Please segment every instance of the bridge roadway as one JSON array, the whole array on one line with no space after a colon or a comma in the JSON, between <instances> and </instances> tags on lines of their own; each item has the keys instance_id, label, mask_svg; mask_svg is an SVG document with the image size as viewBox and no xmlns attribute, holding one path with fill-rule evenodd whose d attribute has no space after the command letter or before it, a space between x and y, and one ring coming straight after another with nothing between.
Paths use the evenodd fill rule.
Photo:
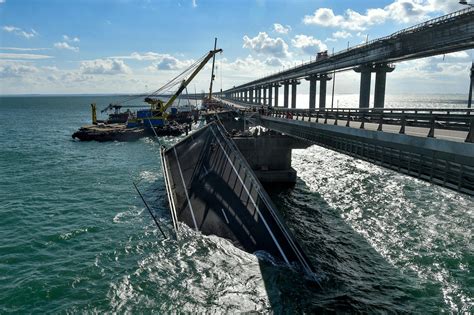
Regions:
<instances>
[{"instance_id":1,"label":"bridge roadway","mask_svg":"<svg viewBox=\"0 0 474 315\"><path fill-rule=\"evenodd\" d=\"M474 143L472 143L474 136L473 116L470 112L464 115L469 117L467 125L444 126L438 125L448 129L439 129L433 130L435 137L429 136L432 128L405 126L405 133L400 133L401 125L392 124L383 124L380 131L380 123L373 123L364 121L363 129L360 129L362 122L349 120L349 128L346 121L339 120L336 126L335 119L312 117L302 120L302 116L294 116L283 115L277 110L273 110L270 115L258 115L257 123L267 128L298 138L303 139L330 149L424 180L474 196ZM248 106L227 100L220 100L224 105L231 108L243 110L249 110Z\"/></svg>"},{"instance_id":2,"label":"bridge roadway","mask_svg":"<svg viewBox=\"0 0 474 315\"><path fill-rule=\"evenodd\" d=\"M392 63L450 53L474 48L474 8L464 9L397 32L384 38L376 39L372 41L305 64L231 88L223 92L221 96L241 101L246 101L252 103L278 106L278 89L282 83L284 87L284 107L288 107L290 103L289 97L291 85L291 107L296 108L296 91L299 80L303 78L310 81L310 108L315 108L316 83L319 82L320 88L320 108L325 107L327 81L331 79L332 72L353 69L361 74L360 91L360 107L369 107L371 78L371 73L376 73L374 107L384 107L386 75L394 70Z\"/></svg>"}]
</instances>

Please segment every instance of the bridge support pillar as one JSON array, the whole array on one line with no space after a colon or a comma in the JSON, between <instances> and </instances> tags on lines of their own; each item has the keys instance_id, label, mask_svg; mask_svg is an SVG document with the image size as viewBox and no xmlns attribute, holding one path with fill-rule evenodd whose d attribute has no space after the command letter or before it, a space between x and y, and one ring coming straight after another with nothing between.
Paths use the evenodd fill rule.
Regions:
<instances>
[{"instance_id":1,"label":"bridge support pillar","mask_svg":"<svg viewBox=\"0 0 474 315\"><path fill-rule=\"evenodd\" d=\"M359 104L359 108L369 108L370 100L371 74L373 70L374 69L370 66L362 66L354 69L356 70L354 71L362 73L361 74L360 89Z\"/></svg>"},{"instance_id":2,"label":"bridge support pillar","mask_svg":"<svg viewBox=\"0 0 474 315\"><path fill-rule=\"evenodd\" d=\"M315 76L311 76L304 79L310 81L309 94L309 108L311 109L315 109L316 105L316 101L317 83L317 77Z\"/></svg>"},{"instance_id":3,"label":"bridge support pillar","mask_svg":"<svg viewBox=\"0 0 474 315\"><path fill-rule=\"evenodd\" d=\"M256 92L256 102L254 103L259 104L261 103L261 87L257 87Z\"/></svg>"},{"instance_id":4,"label":"bridge support pillar","mask_svg":"<svg viewBox=\"0 0 474 315\"><path fill-rule=\"evenodd\" d=\"M386 64L378 64L374 66L370 65L361 66L354 69L356 72L361 73L360 92L359 104L359 108L369 108L370 104L370 98L371 76L372 72L376 72L376 77L374 99L374 108L383 108L385 99L386 77L387 72L392 72L396 67Z\"/></svg>"},{"instance_id":5,"label":"bridge support pillar","mask_svg":"<svg viewBox=\"0 0 474 315\"><path fill-rule=\"evenodd\" d=\"M326 106L326 97L327 85L327 81L331 80L332 78L325 74L319 77L320 83L320 93L319 104L319 108L325 108Z\"/></svg>"},{"instance_id":6,"label":"bridge support pillar","mask_svg":"<svg viewBox=\"0 0 474 315\"><path fill-rule=\"evenodd\" d=\"M274 106L277 107L279 106L279 88L280 86L278 82L274 87L275 87L275 95Z\"/></svg>"},{"instance_id":7,"label":"bridge support pillar","mask_svg":"<svg viewBox=\"0 0 474 315\"><path fill-rule=\"evenodd\" d=\"M378 65L375 67L376 77L375 81L374 104L374 108L384 108L385 97L386 81L386 76L387 72L391 72L395 69L393 66L389 66L389 65L384 64L382 65Z\"/></svg>"},{"instance_id":8,"label":"bridge support pillar","mask_svg":"<svg viewBox=\"0 0 474 315\"><path fill-rule=\"evenodd\" d=\"M301 84L300 83L298 80L294 80L292 81L291 82L292 87L291 102L291 108L296 108L297 90L297 85Z\"/></svg>"},{"instance_id":9,"label":"bridge support pillar","mask_svg":"<svg viewBox=\"0 0 474 315\"><path fill-rule=\"evenodd\" d=\"M266 105L267 101L267 88L265 85L263 88L263 95L262 104L265 105Z\"/></svg>"},{"instance_id":10,"label":"bridge support pillar","mask_svg":"<svg viewBox=\"0 0 474 315\"><path fill-rule=\"evenodd\" d=\"M249 91L249 103L254 103L254 98L253 100L254 91L252 87Z\"/></svg>"},{"instance_id":11,"label":"bridge support pillar","mask_svg":"<svg viewBox=\"0 0 474 315\"><path fill-rule=\"evenodd\" d=\"M474 85L474 63L473 61L471 68L470 81L470 85L468 101L468 108L471 108L472 106L472 97Z\"/></svg>"},{"instance_id":12,"label":"bridge support pillar","mask_svg":"<svg viewBox=\"0 0 474 315\"><path fill-rule=\"evenodd\" d=\"M289 81L286 81L283 83L284 87L284 108L288 108L289 100Z\"/></svg>"},{"instance_id":13,"label":"bridge support pillar","mask_svg":"<svg viewBox=\"0 0 474 315\"><path fill-rule=\"evenodd\" d=\"M272 106L272 99L273 85L269 85L268 88L268 105L271 106Z\"/></svg>"}]
</instances>

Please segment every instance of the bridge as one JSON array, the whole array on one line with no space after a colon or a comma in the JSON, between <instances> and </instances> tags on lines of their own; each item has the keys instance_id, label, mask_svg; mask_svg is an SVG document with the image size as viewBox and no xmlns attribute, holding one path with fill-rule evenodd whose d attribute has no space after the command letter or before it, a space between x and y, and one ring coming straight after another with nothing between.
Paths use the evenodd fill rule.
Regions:
<instances>
[{"instance_id":1,"label":"bridge","mask_svg":"<svg viewBox=\"0 0 474 315\"><path fill-rule=\"evenodd\" d=\"M474 111L470 109L471 100L467 108L450 109L430 108L384 108L387 73L395 70L394 63L418 58L422 58L474 48L474 9L470 8L443 16L318 60L311 62L249 82L222 92L217 100L227 107L247 111L259 111L257 123L269 129L317 144L336 151L424 180L467 194L474 195ZM360 74L359 108L330 109L326 107L327 81L331 80L332 72L354 70ZM309 80L309 103L306 109L296 109L297 87L301 79ZM375 72L375 92L373 109L369 105L371 76ZM279 88L283 85L284 89L282 107L278 99ZM316 88L318 81L320 91L319 106L316 108ZM474 63L471 72L471 98L474 74Z\"/></svg>"},{"instance_id":2,"label":"bridge","mask_svg":"<svg viewBox=\"0 0 474 315\"><path fill-rule=\"evenodd\" d=\"M470 49L474 48L474 8L464 9L397 32L391 35L368 42L337 53L333 55L267 76L227 90L221 93L221 97L251 104L261 104L273 106L279 106L279 87L284 86L283 107L296 108L297 87L301 79L310 81L309 98L309 108L316 108L316 94L317 82L319 82L320 89L319 108L326 108L326 101L327 81L331 80L331 74L340 71L353 70L361 74L359 108L369 108L371 78L371 74L375 73L374 107L383 109L385 101L385 90L387 74L395 70L394 63L398 62L444 54ZM290 85L291 87L291 105L290 102Z\"/></svg>"}]
</instances>

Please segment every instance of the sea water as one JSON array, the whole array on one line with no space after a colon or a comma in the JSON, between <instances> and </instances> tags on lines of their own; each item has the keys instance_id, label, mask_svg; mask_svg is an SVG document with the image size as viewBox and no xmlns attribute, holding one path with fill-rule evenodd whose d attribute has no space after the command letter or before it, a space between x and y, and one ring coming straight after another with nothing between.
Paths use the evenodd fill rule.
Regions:
<instances>
[{"instance_id":1,"label":"sea water","mask_svg":"<svg viewBox=\"0 0 474 315\"><path fill-rule=\"evenodd\" d=\"M159 157L160 145L176 143L177 138L162 138L162 144L151 137L128 143L113 142L103 143L74 141L70 135L82 125L90 123L90 103L95 102L100 109L112 102L124 99L120 96L38 96L36 97L0 97L0 313L89 312L149 312L184 311L237 312L241 311L308 312L320 311L353 312L412 312L417 313L472 312L474 305L474 198L409 177L317 146L293 151L292 165L299 172L295 189L271 194L273 200L317 270L319 282L315 283L262 255L256 256L239 250L223 239L213 236L204 236L185 227L179 240L163 238L133 187L135 181L168 237L173 234ZM464 95L406 95L387 97L387 107L443 107L458 108L465 106ZM357 107L357 95L337 95L338 107Z\"/></svg>"}]
</instances>

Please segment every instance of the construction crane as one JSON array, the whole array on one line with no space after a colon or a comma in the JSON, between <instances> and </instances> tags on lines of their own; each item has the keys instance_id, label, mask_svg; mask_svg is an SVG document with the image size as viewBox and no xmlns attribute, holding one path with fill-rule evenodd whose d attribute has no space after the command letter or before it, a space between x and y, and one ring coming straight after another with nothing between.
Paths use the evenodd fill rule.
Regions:
<instances>
[{"instance_id":1,"label":"construction crane","mask_svg":"<svg viewBox=\"0 0 474 315\"><path fill-rule=\"evenodd\" d=\"M153 115L147 119L151 125L155 124L152 122L157 122L157 125L163 125L167 117L166 111L174 102L186 88L188 85L202 69L207 63L207 62L217 54L223 51L222 49L214 49L209 52L196 67L189 77L182 80L180 85L178 89L171 97L166 103L159 99L150 97L146 97L144 101L150 104Z\"/></svg>"}]
</instances>

